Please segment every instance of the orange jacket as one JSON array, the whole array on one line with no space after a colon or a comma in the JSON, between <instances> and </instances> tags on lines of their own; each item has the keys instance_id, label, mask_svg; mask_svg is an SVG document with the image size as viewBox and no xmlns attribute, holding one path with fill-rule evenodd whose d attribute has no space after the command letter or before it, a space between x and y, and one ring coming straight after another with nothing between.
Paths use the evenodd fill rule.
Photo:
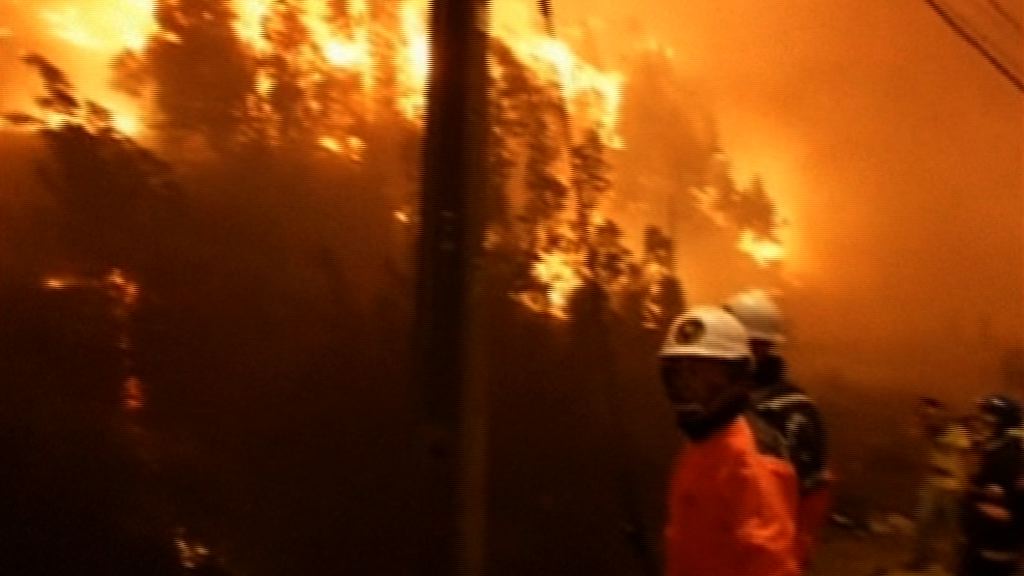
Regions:
<instances>
[{"instance_id":1,"label":"orange jacket","mask_svg":"<svg viewBox=\"0 0 1024 576\"><path fill-rule=\"evenodd\" d=\"M745 416L740 416L707 439L684 447L677 459L671 480L666 531L666 576L799 576L801 568L796 526L798 491L797 479L792 467L786 460L759 452L753 433Z\"/></svg>"}]
</instances>

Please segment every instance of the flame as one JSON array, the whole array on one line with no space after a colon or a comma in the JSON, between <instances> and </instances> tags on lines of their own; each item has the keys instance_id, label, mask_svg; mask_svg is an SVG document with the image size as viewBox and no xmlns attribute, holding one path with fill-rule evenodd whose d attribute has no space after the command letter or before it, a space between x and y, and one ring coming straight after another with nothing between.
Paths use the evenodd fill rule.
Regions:
<instances>
[{"instance_id":1,"label":"flame","mask_svg":"<svg viewBox=\"0 0 1024 576\"><path fill-rule=\"evenodd\" d=\"M42 284L45 289L54 290L63 290L67 288L77 286L78 284L78 280L74 278L56 277L48 277L43 280Z\"/></svg>"},{"instance_id":2,"label":"flame","mask_svg":"<svg viewBox=\"0 0 1024 576\"><path fill-rule=\"evenodd\" d=\"M362 114L371 115L378 70L384 58L393 58L394 73L394 108L411 122L422 125L430 66L430 47L426 22L429 8L428 0L400 0L396 2L397 29L387 29L366 0L296 0L290 3L308 34L309 43L290 64L307 84L342 74L356 75L364 94ZM617 132L623 75L598 69L579 58L568 44L544 35L534 5L520 0L503 0L495 10L493 34L508 44L521 59L552 83L557 83L568 105L573 109L574 125L595 125L607 145L620 148L623 142ZM181 42L158 27L155 18L157 0L90 0L83 2L66 1L40 9L38 15L53 35L77 47L108 57L107 61L123 51L141 52L154 37ZM278 5L274 0L230 0L235 17L233 27L238 40L257 56L269 56L275 48L267 28ZM258 64L253 89L258 118L273 118L273 113L267 102L279 79L265 66ZM118 102L113 125L127 135L138 136L146 123L141 120L142 102ZM309 102L309 110L323 110L324 102ZM330 133L330 137L343 142L348 134ZM110 105L112 92L101 99Z\"/></svg>"},{"instance_id":3,"label":"flame","mask_svg":"<svg viewBox=\"0 0 1024 576\"><path fill-rule=\"evenodd\" d=\"M141 286L136 282L129 279L121 269L114 268L101 278L74 276L53 276L45 277L42 281L42 285L45 289L54 290L62 290L72 288L82 288L105 289L119 303L129 308L136 304L141 292Z\"/></svg>"},{"instance_id":4,"label":"flame","mask_svg":"<svg viewBox=\"0 0 1024 576\"><path fill-rule=\"evenodd\" d=\"M70 3L42 10L39 15L53 35L80 48L107 52L112 55L125 49L138 51L145 47L156 28L154 16L157 0L106 0L98 2L87 2L88 6L82 6L82 2Z\"/></svg>"},{"instance_id":5,"label":"flame","mask_svg":"<svg viewBox=\"0 0 1024 576\"><path fill-rule=\"evenodd\" d=\"M376 68L383 54L375 39L382 37L395 40L398 92L397 108L410 120L421 121L430 66L429 44L426 23L428 4L427 0L400 0L397 9L399 31L380 30L366 0L350 0L342 6L331 0L298 0L294 4L316 48L327 64L337 69L359 74L365 91L373 88ZM495 34L514 48L518 55L531 63L539 70L550 68L549 77L560 85L566 100L600 123L602 134L609 144L622 145L616 132L623 80L620 73L603 71L581 60L565 42L547 37L542 31L533 5L515 0L505 0L495 9ZM113 56L125 50L140 52L153 37L166 37L166 32L159 30L154 16L157 0L91 0L87 2L66 2L41 9L38 14L53 35L77 47ZM257 54L267 54L273 49L266 28L275 0L231 0L235 16L234 29L237 37ZM264 94L268 89L268 80L260 77L256 91Z\"/></svg>"},{"instance_id":6,"label":"flame","mask_svg":"<svg viewBox=\"0 0 1024 576\"><path fill-rule=\"evenodd\" d=\"M353 136L348 136L343 141L331 136L323 136L318 140L318 144L323 148L335 154L346 157L351 160L358 162L363 159L363 152L365 148L365 142L360 138Z\"/></svg>"},{"instance_id":7,"label":"flame","mask_svg":"<svg viewBox=\"0 0 1024 576\"><path fill-rule=\"evenodd\" d=\"M151 39L159 32L155 17L157 0L92 0L75 2L67 1L52 3L38 10L36 15L51 35L86 53L82 61L107 63L125 51L138 53L145 49ZM111 126L123 134L134 138L142 134L142 103L118 93L106 83L105 78L110 71L89 69L94 65L84 64L76 72L82 83L80 95L103 103L111 112ZM65 117L58 119L51 116L43 119L46 127L57 129L73 120Z\"/></svg>"},{"instance_id":8,"label":"flame","mask_svg":"<svg viewBox=\"0 0 1024 576\"><path fill-rule=\"evenodd\" d=\"M398 79L400 92L398 106L405 117L415 121L422 121L426 103L426 93L430 67L430 51L426 31L427 6L424 0L404 2L400 8L401 43L400 54L398 61Z\"/></svg>"},{"instance_id":9,"label":"flame","mask_svg":"<svg viewBox=\"0 0 1024 576\"><path fill-rule=\"evenodd\" d=\"M601 69L585 61L565 41L547 36L536 18L536 7L532 4L507 0L494 10L493 23L495 34L509 45L520 59L526 63L545 80L559 87L563 99L570 110L574 125L583 128L592 127L597 130L605 144L614 148L622 148L625 144L618 130L625 77L621 72Z\"/></svg>"},{"instance_id":10,"label":"flame","mask_svg":"<svg viewBox=\"0 0 1024 576\"><path fill-rule=\"evenodd\" d=\"M132 137L137 136L141 133L141 122L136 112L124 109L126 110L116 110L112 111L112 125L118 131L124 134Z\"/></svg>"},{"instance_id":11,"label":"flame","mask_svg":"<svg viewBox=\"0 0 1024 576\"><path fill-rule=\"evenodd\" d=\"M761 267L768 267L779 263L785 258L785 250L782 244L776 241L758 236L753 230L743 230L739 237L737 248L748 255Z\"/></svg>"},{"instance_id":12,"label":"flame","mask_svg":"<svg viewBox=\"0 0 1024 576\"><path fill-rule=\"evenodd\" d=\"M126 411L137 411L141 409L145 406L145 396L141 382L136 376L128 376L122 384L122 405Z\"/></svg>"},{"instance_id":13,"label":"flame","mask_svg":"<svg viewBox=\"0 0 1024 576\"><path fill-rule=\"evenodd\" d=\"M323 47L325 57L333 65L342 68L351 68L369 62L369 57L368 48L366 45L335 39L327 41Z\"/></svg>"},{"instance_id":14,"label":"flame","mask_svg":"<svg viewBox=\"0 0 1024 576\"><path fill-rule=\"evenodd\" d=\"M131 329L131 316L134 311L141 293L141 285L130 279L120 268L114 268L100 278L84 276L55 276L45 277L42 281L43 288L50 290L63 290L73 288L84 288L103 291L111 300L111 314L120 328L116 343L128 372L121 384L121 405L126 412L136 412L145 407L145 393L143 383L132 371L133 363L131 359L133 344Z\"/></svg>"},{"instance_id":15,"label":"flame","mask_svg":"<svg viewBox=\"0 0 1024 576\"><path fill-rule=\"evenodd\" d=\"M179 528L173 542L178 553L181 566L190 570L202 567L209 561L212 552L203 544L198 541L187 539L183 528Z\"/></svg>"},{"instance_id":16,"label":"flame","mask_svg":"<svg viewBox=\"0 0 1024 576\"><path fill-rule=\"evenodd\" d=\"M545 286L543 293L545 301L538 311L543 311L559 319L568 319L568 309L572 296L583 284L583 280L580 263L573 261L570 254L563 252L552 252L542 253L531 269L535 278ZM538 309L538 303L534 303L531 307Z\"/></svg>"},{"instance_id":17,"label":"flame","mask_svg":"<svg viewBox=\"0 0 1024 576\"><path fill-rule=\"evenodd\" d=\"M141 288L139 284L127 278L122 270L114 267L106 276L103 280L105 286L125 307L130 307L136 304L141 291Z\"/></svg>"},{"instance_id":18,"label":"flame","mask_svg":"<svg viewBox=\"0 0 1024 576\"><path fill-rule=\"evenodd\" d=\"M316 45L329 63L335 67L356 71L360 75L364 90L372 90L374 74L371 41L371 29L368 8L363 1L351 1L346 4L348 18L351 24L348 34L341 34L333 24L332 10L327 0L306 0L304 24L309 28Z\"/></svg>"},{"instance_id":19,"label":"flame","mask_svg":"<svg viewBox=\"0 0 1024 576\"><path fill-rule=\"evenodd\" d=\"M375 72L385 55L380 38L394 43L395 87L395 107L407 120L422 124L430 65L430 50L426 24L428 8L427 0L402 0L397 4L398 30L386 30L375 20L365 0L350 0L342 10L328 0L301 0L296 3L303 24L309 33L314 51L320 54L329 70L308 70L318 77L339 73L354 73L360 76L362 89L368 93L375 88ZM581 60L566 43L545 36L538 24L509 7L516 6L521 10L525 3L505 0L495 35L513 47L517 55L552 82L559 85L566 100L586 124L596 124L606 143L619 148L623 143L617 131L624 78L620 73L603 71ZM236 15L235 28L238 38L257 54L267 54L273 49L266 28L273 6L272 0L232 0ZM261 70L257 78L256 94L266 95L276 83L266 70ZM303 62L296 65L310 69L317 67L313 62Z\"/></svg>"},{"instance_id":20,"label":"flame","mask_svg":"<svg viewBox=\"0 0 1024 576\"><path fill-rule=\"evenodd\" d=\"M271 48L265 33L264 24L274 0L236 0L233 5L236 17L235 24L235 31L240 40L252 47L258 52L266 52Z\"/></svg>"},{"instance_id":21,"label":"flame","mask_svg":"<svg viewBox=\"0 0 1024 576\"><path fill-rule=\"evenodd\" d=\"M342 148L341 143L334 138L329 136L323 136L318 141L321 146L325 149L334 153L342 153Z\"/></svg>"},{"instance_id":22,"label":"flame","mask_svg":"<svg viewBox=\"0 0 1024 576\"><path fill-rule=\"evenodd\" d=\"M267 135L263 141L281 145L285 128L276 128L275 89L286 82L295 83L306 100L301 107L312 130L312 144L331 154L359 163L363 160L367 142L352 129L371 119L383 101L416 127L423 125L431 60L427 24L429 0L395 0L393 14L365 0L292 0L286 4L271 0L229 0L234 14L233 30L239 42L254 58L256 64L246 110L258 125L254 133ZM505 44L545 84L558 88L571 118L572 138L584 131L596 131L604 145L615 149L625 146L618 131L625 78L619 71L604 69L584 60L567 42L546 35L535 4L521 0L501 0L492 7L491 35ZM157 0L62 0L62 4L40 12L53 34L76 46L113 56L125 50L142 51L153 37L181 42L157 26L154 16ZM536 306L557 317L566 317L569 300L587 274L577 249L561 250L540 254L530 273L538 285ZM145 103L108 97L101 100L111 107L113 126L124 135L137 136L146 128ZM291 10L303 29L298 46L290 45L282 65L271 28L283 9ZM338 90L342 86L344 103L339 109L335 94L325 94L324 90ZM395 218L404 225L412 222L408 212L396 211ZM386 77L393 85L378 86ZM378 70L393 70L393 74L381 74Z\"/></svg>"}]
</instances>

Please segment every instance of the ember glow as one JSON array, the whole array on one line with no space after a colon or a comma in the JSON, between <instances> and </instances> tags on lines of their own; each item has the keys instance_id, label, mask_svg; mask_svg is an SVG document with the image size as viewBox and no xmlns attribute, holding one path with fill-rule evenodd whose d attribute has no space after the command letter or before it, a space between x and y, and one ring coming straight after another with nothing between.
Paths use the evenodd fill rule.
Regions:
<instances>
[{"instance_id":1,"label":"ember glow","mask_svg":"<svg viewBox=\"0 0 1024 576\"><path fill-rule=\"evenodd\" d=\"M40 284L45 290L60 291L75 289L95 290L100 291L108 297L110 302L110 313L118 328L118 334L115 346L119 351L125 375L121 385L121 406L128 413L137 412L146 406L145 386L135 373L133 355L134 345L131 325L141 292L140 284L130 279L120 268L114 268L102 277L92 277L71 275L45 277Z\"/></svg>"}]
</instances>

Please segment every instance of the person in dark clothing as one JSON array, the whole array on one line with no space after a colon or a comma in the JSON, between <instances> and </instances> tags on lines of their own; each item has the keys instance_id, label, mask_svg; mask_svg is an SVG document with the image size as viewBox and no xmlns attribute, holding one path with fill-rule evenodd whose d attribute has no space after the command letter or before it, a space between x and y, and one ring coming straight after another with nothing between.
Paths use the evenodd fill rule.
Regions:
<instances>
[{"instance_id":1,"label":"person in dark clothing","mask_svg":"<svg viewBox=\"0 0 1024 576\"><path fill-rule=\"evenodd\" d=\"M732 297L722 307L739 320L747 330L753 361L752 389L750 395L752 410L760 419L773 428L785 439L790 460L798 476L800 496L798 511L798 535L802 562L807 563L812 555L817 535L826 522L831 502L831 474L828 466L827 435L822 416L814 400L788 379L786 362L778 352L778 346L785 342L781 314L773 299L762 290L748 290Z\"/></svg>"},{"instance_id":2,"label":"person in dark clothing","mask_svg":"<svg viewBox=\"0 0 1024 576\"><path fill-rule=\"evenodd\" d=\"M799 387L795 385L786 377L786 361L778 355L769 355L762 358L755 367L753 381L754 387L751 397L754 408L759 416L777 429L787 440L792 461L798 475L802 494L812 492L827 483L828 472L827 461L827 435L820 412L812 399Z\"/></svg>"},{"instance_id":3,"label":"person in dark clothing","mask_svg":"<svg viewBox=\"0 0 1024 576\"><path fill-rule=\"evenodd\" d=\"M1021 549L1024 539L1024 448L1019 434L1014 431L1021 426L1021 406L1015 401L1001 394L985 397L979 404L980 419L984 429L978 472L971 478L963 522L964 534L967 542L959 576L1012 576L1021 565Z\"/></svg>"}]
</instances>

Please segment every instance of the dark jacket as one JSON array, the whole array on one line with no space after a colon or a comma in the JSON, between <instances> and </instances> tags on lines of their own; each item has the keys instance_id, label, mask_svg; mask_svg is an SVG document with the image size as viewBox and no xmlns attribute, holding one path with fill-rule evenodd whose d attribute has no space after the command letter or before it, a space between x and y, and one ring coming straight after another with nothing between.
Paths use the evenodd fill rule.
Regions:
<instances>
[{"instance_id":1,"label":"dark jacket","mask_svg":"<svg viewBox=\"0 0 1024 576\"><path fill-rule=\"evenodd\" d=\"M972 478L964 519L969 548L980 550L1018 552L1024 539L1024 488L1021 483L1024 472L1024 449L1019 438L1004 434L988 442L983 446L979 470ZM993 507L1003 508L1011 512L1008 520L995 517L985 511ZM996 487L1002 494L997 496L990 493Z\"/></svg>"},{"instance_id":2,"label":"dark jacket","mask_svg":"<svg viewBox=\"0 0 1024 576\"><path fill-rule=\"evenodd\" d=\"M805 494L813 491L827 480L827 434L822 417L815 402L801 389L790 382L786 377L785 362L779 356L771 356L760 362L755 372L755 390L751 395L754 412L786 439L790 458L799 478L801 493Z\"/></svg>"}]
</instances>

